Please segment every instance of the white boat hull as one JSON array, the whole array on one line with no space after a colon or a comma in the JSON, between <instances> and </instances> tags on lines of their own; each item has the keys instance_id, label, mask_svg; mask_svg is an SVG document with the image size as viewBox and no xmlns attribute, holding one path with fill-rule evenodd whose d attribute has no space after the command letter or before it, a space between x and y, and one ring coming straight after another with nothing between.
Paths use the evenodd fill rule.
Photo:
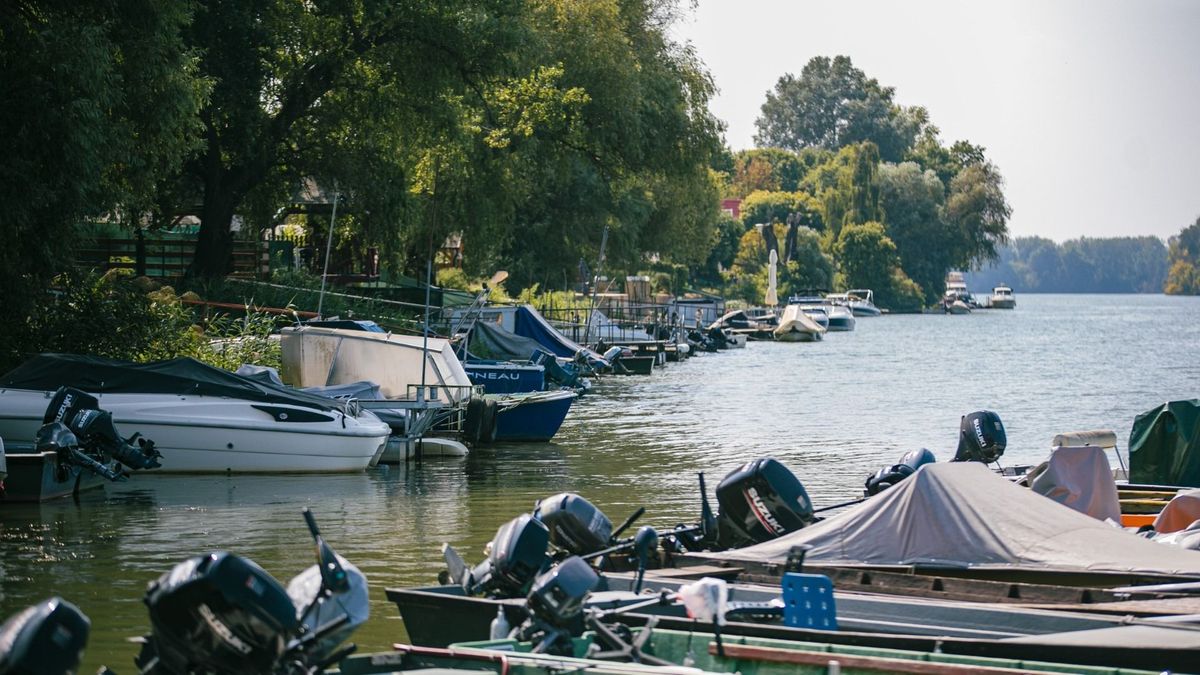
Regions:
<instances>
[{"instance_id":1,"label":"white boat hull","mask_svg":"<svg viewBox=\"0 0 1200 675\"><path fill-rule=\"evenodd\" d=\"M391 429L368 412L352 418L336 411L324 412L286 404L262 404L295 420L316 414L328 421L286 421L255 407L252 401L217 397L110 393L99 395L101 409L111 412L121 435L137 433L153 441L162 455L162 467L153 471L165 473L258 473L362 471L377 461ZM32 440L40 427L49 396L48 392L9 389L0 391L0 437Z\"/></svg>"},{"instance_id":2,"label":"white boat hull","mask_svg":"<svg viewBox=\"0 0 1200 675\"><path fill-rule=\"evenodd\" d=\"M433 437L423 437L419 441L422 445L421 451L422 459L452 457L466 457L469 453L469 449L462 443L449 438ZM418 440L392 436L388 441L379 461L380 464L398 464L415 459Z\"/></svg>"}]
</instances>

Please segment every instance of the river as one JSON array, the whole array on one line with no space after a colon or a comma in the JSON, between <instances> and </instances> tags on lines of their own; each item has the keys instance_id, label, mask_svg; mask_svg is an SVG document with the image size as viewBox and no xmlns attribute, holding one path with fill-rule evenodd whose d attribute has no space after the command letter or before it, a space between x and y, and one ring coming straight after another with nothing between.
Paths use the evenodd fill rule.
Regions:
<instances>
[{"instance_id":1,"label":"river","mask_svg":"<svg viewBox=\"0 0 1200 675\"><path fill-rule=\"evenodd\" d=\"M1016 311L978 311L969 316L905 315L860 319L855 332L830 334L820 344L751 343L747 349L702 355L642 377L605 378L575 406L554 444L484 448L466 459L429 461L420 467L381 468L364 474L320 476L143 476L71 499L38 505L0 505L0 618L55 593L77 604L93 621L83 673L103 664L130 673L136 647L125 640L150 628L142 599L147 583L188 556L224 549L252 558L284 584L313 558L300 510L311 507L328 542L365 572L371 584L372 618L353 637L363 650L378 650L406 637L398 613L384 598L384 587L433 583L441 564L440 543L451 542L473 563L498 526L549 494L567 490L582 493L618 522L640 505L649 509L643 522L664 526L694 521L699 513L698 472L705 471L711 490L725 473L755 456L774 455L795 471L818 506L858 497L866 475L910 449L928 447L943 461L953 455L960 416L978 408L999 412L1009 438L1003 465L1044 460L1054 433L1095 428L1114 428L1124 448L1134 416L1167 400L1200 397L1200 298L1148 295L1020 295Z\"/></svg>"}]
</instances>

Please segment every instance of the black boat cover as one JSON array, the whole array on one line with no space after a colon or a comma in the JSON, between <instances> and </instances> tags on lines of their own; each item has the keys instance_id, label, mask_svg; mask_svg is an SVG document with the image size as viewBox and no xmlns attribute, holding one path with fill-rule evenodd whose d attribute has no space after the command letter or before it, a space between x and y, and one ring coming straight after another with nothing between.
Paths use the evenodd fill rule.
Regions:
<instances>
[{"instance_id":1,"label":"black boat cover","mask_svg":"<svg viewBox=\"0 0 1200 675\"><path fill-rule=\"evenodd\" d=\"M1136 417L1131 431L1129 448L1131 481L1141 483L1200 487L1200 399L1170 401Z\"/></svg>"},{"instance_id":2,"label":"black boat cover","mask_svg":"<svg viewBox=\"0 0 1200 675\"><path fill-rule=\"evenodd\" d=\"M150 393L223 397L270 403L291 404L324 411L337 410L345 412L343 404L332 399L273 384L266 380L240 376L190 358L184 358L148 363L136 363L91 356L46 353L32 358L0 378L0 388L53 391L62 386L71 386L90 393Z\"/></svg>"},{"instance_id":3,"label":"black boat cover","mask_svg":"<svg viewBox=\"0 0 1200 675\"><path fill-rule=\"evenodd\" d=\"M471 354L486 359L524 361L529 360L535 352L544 349L541 343L534 339L509 332L499 325L485 320L475 322L471 332L469 349Z\"/></svg>"}]
</instances>

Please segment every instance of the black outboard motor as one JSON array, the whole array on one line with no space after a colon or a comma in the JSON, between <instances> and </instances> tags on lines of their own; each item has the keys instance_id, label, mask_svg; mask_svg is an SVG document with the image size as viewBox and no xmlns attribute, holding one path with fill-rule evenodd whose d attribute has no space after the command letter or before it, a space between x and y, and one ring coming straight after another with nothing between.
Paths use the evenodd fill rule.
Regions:
<instances>
[{"instance_id":1,"label":"black outboard motor","mask_svg":"<svg viewBox=\"0 0 1200 675\"><path fill-rule=\"evenodd\" d=\"M572 493L561 493L539 501L535 508L535 514L549 531L549 541L572 554L582 556L602 550L610 545L613 537L613 523L602 511L580 495Z\"/></svg>"},{"instance_id":2,"label":"black outboard motor","mask_svg":"<svg viewBox=\"0 0 1200 675\"><path fill-rule=\"evenodd\" d=\"M90 629L90 621L77 607L59 597L52 597L20 612L0 625L0 675L65 675L77 671L85 649Z\"/></svg>"},{"instance_id":3,"label":"black outboard motor","mask_svg":"<svg viewBox=\"0 0 1200 675\"><path fill-rule=\"evenodd\" d=\"M576 556L572 556L539 576L533 583L527 597L526 606L531 617L513 633L520 639L537 642L532 651L571 655L571 634L582 632L582 617L584 603L589 593L599 585L600 577L588 563Z\"/></svg>"},{"instance_id":4,"label":"black outboard motor","mask_svg":"<svg viewBox=\"0 0 1200 675\"><path fill-rule=\"evenodd\" d=\"M78 475L79 469L85 469L112 481L123 481L125 477L120 471L84 452L80 448L80 443L76 435L61 422L53 422L40 428L35 439L35 449L37 453L52 452L58 454L57 473L56 479L64 483L70 475Z\"/></svg>"},{"instance_id":5,"label":"black outboard motor","mask_svg":"<svg viewBox=\"0 0 1200 675\"><path fill-rule=\"evenodd\" d=\"M132 469L148 469L162 466L157 460L161 455L154 447L154 443L135 434L126 440L121 439L112 420L111 412L100 410L98 398L72 387L61 387L56 392L44 415L43 424L60 423L67 425L79 440L79 444L92 454L112 458Z\"/></svg>"},{"instance_id":6,"label":"black outboard motor","mask_svg":"<svg viewBox=\"0 0 1200 675\"><path fill-rule=\"evenodd\" d=\"M254 562L228 552L218 552L184 561L150 585L145 599L151 619L152 635L136 663L143 673L182 673L194 671L220 673L271 673L283 655L289 638L300 626L296 610L284 587Z\"/></svg>"},{"instance_id":7,"label":"black outboard motor","mask_svg":"<svg viewBox=\"0 0 1200 675\"><path fill-rule=\"evenodd\" d=\"M997 461L1003 454L1006 447L1006 434L999 416L994 412L985 410L973 412L961 418L958 445L953 461L974 461L989 464Z\"/></svg>"},{"instance_id":8,"label":"black outboard motor","mask_svg":"<svg viewBox=\"0 0 1200 675\"><path fill-rule=\"evenodd\" d=\"M728 474L717 487L716 492L719 508L717 539L718 545L725 548L735 548L768 541L802 528L814 521L813 507L804 487L792 472L774 458L760 458L744 465Z\"/></svg>"},{"instance_id":9,"label":"black outboard motor","mask_svg":"<svg viewBox=\"0 0 1200 675\"><path fill-rule=\"evenodd\" d=\"M500 527L492 541L488 558L473 569L463 584L469 593L480 591L488 594L503 597L515 597L525 594L530 584L548 563L549 531L544 524L529 514L523 514Z\"/></svg>"},{"instance_id":10,"label":"black outboard motor","mask_svg":"<svg viewBox=\"0 0 1200 675\"><path fill-rule=\"evenodd\" d=\"M932 452L927 449L923 449L906 452L895 465L886 466L867 478L865 485L866 495L872 496L895 484L911 475L923 465L936 462L936 458Z\"/></svg>"}]
</instances>

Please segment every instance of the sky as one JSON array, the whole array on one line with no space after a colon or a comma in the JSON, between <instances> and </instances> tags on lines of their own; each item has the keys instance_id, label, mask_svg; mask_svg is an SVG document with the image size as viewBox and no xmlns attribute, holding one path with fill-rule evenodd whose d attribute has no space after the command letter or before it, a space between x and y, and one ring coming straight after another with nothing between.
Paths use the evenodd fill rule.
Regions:
<instances>
[{"instance_id":1,"label":"sky","mask_svg":"<svg viewBox=\"0 0 1200 675\"><path fill-rule=\"evenodd\" d=\"M1200 218L1200 0L993 0L987 3L956 0L739 0L700 0L695 8L672 28L675 39L692 43L721 90L711 102L711 111L727 124L726 142L734 150L754 147L755 123L767 93L784 73L798 75L812 56L848 55L857 68L894 90L898 104L926 106L946 145L960 139L984 146L1005 179L1006 194L1013 211L1008 227L1012 236L1038 235L1060 241L1074 238L1149 235L1167 238Z\"/></svg>"}]
</instances>

